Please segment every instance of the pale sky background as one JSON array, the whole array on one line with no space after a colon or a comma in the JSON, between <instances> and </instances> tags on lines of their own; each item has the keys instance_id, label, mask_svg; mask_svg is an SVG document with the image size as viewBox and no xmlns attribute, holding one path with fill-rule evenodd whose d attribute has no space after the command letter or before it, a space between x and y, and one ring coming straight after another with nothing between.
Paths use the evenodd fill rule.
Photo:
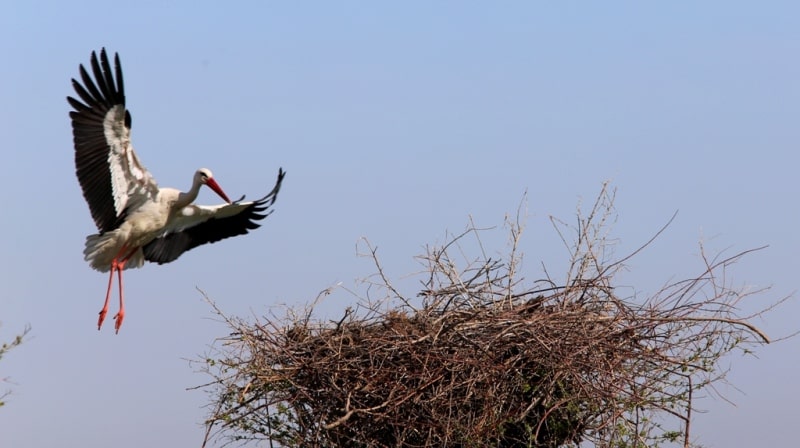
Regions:
<instances>
[{"instance_id":1,"label":"pale sky background","mask_svg":"<svg viewBox=\"0 0 800 448\"><path fill-rule=\"evenodd\" d=\"M605 179L617 187L616 253L622 255L642 244L678 209L678 219L654 245L629 263L631 269L620 281L642 296L666 282L699 272L698 240L713 251L735 252L767 244L771 247L748 257L730 272L738 285L773 288L744 305L743 312L753 311L797 290L798 217L797 148L800 141L800 4L793 2L500 2L372 2L16 2L0 3L0 166L3 172L0 193L0 341L8 341L28 323L33 327L29 341L0 361L0 377L11 377L13 393L0 411L0 444L2 448L200 446L207 395L188 389L208 380L185 361L203 354L215 338L228 334L195 288L202 288L232 315L262 314L279 303L303 304L334 282L350 287L374 271L368 260L356 257L355 244L362 235L377 245L390 275L399 281L419 268L413 259L424 247L466 227L470 214L479 226L499 226L528 190L525 275L541 278L540 261L556 270L568 256L547 220L550 214L571 221L578 201L591 202ZM100 333L94 327L108 277L90 269L81 257L85 235L95 230L74 174L72 139L65 96L72 94L70 80L101 45L121 55L137 153L162 186L188 188L194 170L207 165L230 196L266 194L280 166L289 172L273 215L253 234L191 251L172 264L126 272L127 318L118 336L110 319ZM701 399L693 431L696 440L708 447L790 446L796 444L800 339L758 348L757 357L726 357L733 386L720 389L736 406L718 398ZM776 338L800 329L798 299L792 299L780 310L754 322ZM323 303L323 311L337 312L353 301L341 290ZM491 253L504 250L505 235L500 227L483 240ZM206 189L199 202L218 203Z\"/></svg>"}]
</instances>

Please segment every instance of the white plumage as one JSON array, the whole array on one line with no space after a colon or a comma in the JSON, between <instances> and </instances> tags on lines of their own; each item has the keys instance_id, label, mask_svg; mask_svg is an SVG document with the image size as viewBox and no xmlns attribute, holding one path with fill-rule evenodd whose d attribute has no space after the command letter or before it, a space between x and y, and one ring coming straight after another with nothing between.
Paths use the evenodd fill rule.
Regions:
<instances>
[{"instance_id":1,"label":"white plumage","mask_svg":"<svg viewBox=\"0 0 800 448\"><path fill-rule=\"evenodd\" d=\"M201 168L194 173L191 189L185 192L170 188L160 188L134 152L130 139L131 117L125 106L124 86L119 56L115 54L115 66L113 72L104 48L99 57L93 52L91 56L91 67L94 79L83 66L79 67L82 83L72 79L74 89L80 99L66 98L75 111L70 112L74 136L76 173L99 233L87 236L84 257L94 269L110 273L105 301L98 320L99 330L107 313L114 272L119 273L120 309L115 318L115 330L119 330L124 317L122 274L123 269L141 267L146 260L161 264L175 260L183 253L197 246L242 234L260 226L257 222L270 214L269 208L275 201L285 173L279 169L277 181L271 192L260 200L247 202L231 202L207 168ZM214 191L227 203L214 206L193 205L203 184Z\"/></svg>"}]
</instances>

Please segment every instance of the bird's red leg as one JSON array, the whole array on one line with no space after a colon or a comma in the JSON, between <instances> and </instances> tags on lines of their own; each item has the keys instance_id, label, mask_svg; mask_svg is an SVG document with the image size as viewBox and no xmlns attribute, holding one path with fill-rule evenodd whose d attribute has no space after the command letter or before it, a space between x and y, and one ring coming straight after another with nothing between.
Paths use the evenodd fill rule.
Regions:
<instances>
[{"instance_id":1,"label":"bird's red leg","mask_svg":"<svg viewBox=\"0 0 800 448\"><path fill-rule=\"evenodd\" d=\"M125 313L124 309L123 286L123 273L125 262L128 260L124 260L119 263L117 270L119 282L119 292L120 302L119 309L118 313L114 316L115 322L115 331L117 335L118 333L123 321Z\"/></svg>"},{"instance_id":2,"label":"bird's red leg","mask_svg":"<svg viewBox=\"0 0 800 448\"><path fill-rule=\"evenodd\" d=\"M108 311L108 308L114 274L116 268L117 262L115 258L112 262L111 267L108 284L107 291L105 298L104 305L99 313L98 324L98 330L100 330L105 318Z\"/></svg>"},{"instance_id":3,"label":"bird's red leg","mask_svg":"<svg viewBox=\"0 0 800 448\"><path fill-rule=\"evenodd\" d=\"M115 328L117 335L122 324L125 315L124 304L123 271L126 263L136 252L139 248L134 248L119 262L117 264L117 268L119 283L120 304L118 313L114 316L115 322ZM126 248L124 246L120 253L121 255Z\"/></svg>"}]
</instances>

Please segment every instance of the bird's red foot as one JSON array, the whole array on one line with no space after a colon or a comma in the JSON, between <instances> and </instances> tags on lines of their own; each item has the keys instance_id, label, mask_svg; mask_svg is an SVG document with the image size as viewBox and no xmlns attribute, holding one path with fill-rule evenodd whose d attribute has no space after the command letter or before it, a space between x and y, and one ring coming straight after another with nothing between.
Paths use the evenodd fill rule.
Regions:
<instances>
[{"instance_id":1,"label":"bird's red foot","mask_svg":"<svg viewBox=\"0 0 800 448\"><path fill-rule=\"evenodd\" d=\"M108 308L104 308L99 312L98 325L98 330L100 330L106 316L108 310L106 309Z\"/></svg>"},{"instance_id":2,"label":"bird's red foot","mask_svg":"<svg viewBox=\"0 0 800 448\"><path fill-rule=\"evenodd\" d=\"M124 317L125 314L123 309L122 309L114 316L115 322L115 331L117 335L122 324Z\"/></svg>"}]
</instances>

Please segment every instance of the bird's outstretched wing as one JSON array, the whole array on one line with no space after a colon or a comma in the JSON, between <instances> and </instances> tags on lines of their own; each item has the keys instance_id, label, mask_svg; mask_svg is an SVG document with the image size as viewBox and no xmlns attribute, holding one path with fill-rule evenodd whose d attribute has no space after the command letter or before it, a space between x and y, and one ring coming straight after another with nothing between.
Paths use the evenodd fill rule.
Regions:
<instances>
[{"instance_id":1,"label":"bird's outstretched wing","mask_svg":"<svg viewBox=\"0 0 800 448\"><path fill-rule=\"evenodd\" d=\"M259 200L247 202L238 202L215 206L204 206L190 205L182 209L180 215L171 220L164 234L144 246L143 251L145 260L162 264L174 261L187 251L204 244L213 243L226 238L246 234L251 230L258 228L260 224L256 222L265 218L272 213L271 206L275 203L285 172L280 168L276 183L272 191Z\"/></svg>"},{"instance_id":2,"label":"bird's outstretched wing","mask_svg":"<svg viewBox=\"0 0 800 448\"><path fill-rule=\"evenodd\" d=\"M131 117L125 106L125 97L122 71L118 54L115 54L115 66L113 72L105 49L101 49L99 60L96 53L92 51L90 64L94 80L83 65L79 67L81 82L72 78L72 84L79 99L67 96L67 100L74 110L70 112L72 123L75 152L76 173L93 218L100 232L112 231L124 220L127 209L141 201L154 198L158 193L158 186L150 174L139 161L130 142Z\"/></svg>"}]
</instances>

